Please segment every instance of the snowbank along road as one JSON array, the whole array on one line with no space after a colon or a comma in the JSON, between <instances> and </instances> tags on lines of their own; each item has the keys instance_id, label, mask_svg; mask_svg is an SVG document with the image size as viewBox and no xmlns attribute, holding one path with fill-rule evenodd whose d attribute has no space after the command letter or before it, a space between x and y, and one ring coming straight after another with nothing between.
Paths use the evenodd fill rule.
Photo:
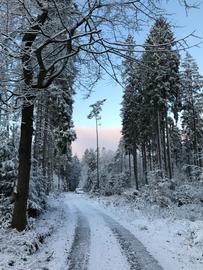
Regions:
<instances>
[{"instance_id":1,"label":"snowbank along road","mask_svg":"<svg viewBox=\"0 0 203 270\"><path fill-rule=\"evenodd\" d=\"M69 209L69 213L74 213L76 217L76 221L73 240L71 247L67 255L67 269L70 270L159 270L163 269L153 257L149 253L140 241L129 231L110 216L105 214L102 210L86 201L82 196L75 194L67 194L66 199L67 205Z\"/></svg>"}]
</instances>

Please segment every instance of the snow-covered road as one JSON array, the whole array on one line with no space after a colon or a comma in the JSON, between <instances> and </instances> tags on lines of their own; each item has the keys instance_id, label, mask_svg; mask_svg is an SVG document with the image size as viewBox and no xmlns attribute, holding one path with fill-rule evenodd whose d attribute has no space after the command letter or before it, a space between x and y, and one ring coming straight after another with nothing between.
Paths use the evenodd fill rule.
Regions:
<instances>
[{"instance_id":1,"label":"snow-covered road","mask_svg":"<svg viewBox=\"0 0 203 270\"><path fill-rule=\"evenodd\" d=\"M30 219L30 229L22 232L18 232L9 228L5 229L0 229L0 270L119 270L202 270L203 260L202 248L203 246L202 233L203 224L202 220L192 221L185 219L169 218L165 218L161 216L161 212L157 214L151 207L150 211L151 215L148 217L148 211L142 211L137 208L135 204L130 201L126 201L125 197L118 196L114 197L91 196L86 194L64 193L57 196L53 194L49 196L45 213L35 220Z\"/></svg>"},{"instance_id":2,"label":"snow-covered road","mask_svg":"<svg viewBox=\"0 0 203 270\"><path fill-rule=\"evenodd\" d=\"M67 257L68 267L69 270L122 270L161 270L162 268L158 263L147 251L143 245L130 231L99 209L94 207L94 205L86 201L83 197L71 193L66 195L66 199L70 212L74 212L76 215L76 224L73 243Z\"/></svg>"}]
</instances>

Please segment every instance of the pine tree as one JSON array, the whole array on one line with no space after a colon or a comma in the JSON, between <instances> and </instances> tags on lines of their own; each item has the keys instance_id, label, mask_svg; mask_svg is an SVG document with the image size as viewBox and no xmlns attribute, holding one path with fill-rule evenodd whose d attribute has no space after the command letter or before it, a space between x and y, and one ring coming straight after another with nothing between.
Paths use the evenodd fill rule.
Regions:
<instances>
[{"instance_id":1,"label":"pine tree","mask_svg":"<svg viewBox=\"0 0 203 270\"><path fill-rule=\"evenodd\" d=\"M171 118L168 118L169 129L169 133L171 145L171 153L172 167L174 172L178 173L180 172L183 166L183 161L184 163L183 157L183 153L182 134L180 127L175 123L174 119L170 117Z\"/></svg>"},{"instance_id":2,"label":"pine tree","mask_svg":"<svg viewBox=\"0 0 203 270\"><path fill-rule=\"evenodd\" d=\"M72 160L71 161L69 175L68 179L69 181L69 190L72 191L73 191L78 187L80 179L81 173L81 164L77 156L73 156Z\"/></svg>"},{"instance_id":3,"label":"pine tree","mask_svg":"<svg viewBox=\"0 0 203 270\"><path fill-rule=\"evenodd\" d=\"M123 74L123 80L125 88L124 90L121 113L122 121L122 133L124 140L127 153L133 155L133 164L135 180L136 188L139 189L138 180L137 157L138 138L139 128L139 123L138 125L139 120L140 100L140 78L138 69L138 65L136 63L136 59L134 53L134 48L135 44L131 35L129 35L126 41L128 48L125 61L123 61L123 66L124 70L122 76Z\"/></svg>"},{"instance_id":4,"label":"pine tree","mask_svg":"<svg viewBox=\"0 0 203 270\"><path fill-rule=\"evenodd\" d=\"M164 17L160 17L151 29L148 37L145 43L145 50L143 58L145 67L146 65L144 79L144 97L148 103L153 114L153 128L155 133L156 139L157 163L159 170L163 173L163 163L165 163L165 167L170 178L172 177L171 157L170 140L168 128L168 113L170 110L176 112L177 110L177 105L179 101L179 92L180 87L179 78L179 53L173 48L175 44L175 39L170 26ZM163 152L165 157L163 161Z\"/></svg>"},{"instance_id":5,"label":"pine tree","mask_svg":"<svg viewBox=\"0 0 203 270\"><path fill-rule=\"evenodd\" d=\"M83 186L86 191L89 191L94 190L94 189L97 184L97 180L95 183L96 178L97 160L96 154L94 150L92 149L86 149L82 158L82 161L83 169L85 177L84 181Z\"/></svg>"},{"instance_id":6,"label":"pine tree","mask_svg":"<svg viewBox=\"0 0 203 270\"><path fill-rule=\"evenodd\" d=\"M183 62L183 69L181 78L182 80L182 114L181 118L182 120L183 136L184 140L185 150L187 154L187 161L188 165L202 166L202 159L201 154L202 156L203 140L203 116L202 118L203 110L203 98L202 94L203 84L203 78L200 74L197 64L191 55L187 52L185 58Z\"/></svg>"}]
</instances>

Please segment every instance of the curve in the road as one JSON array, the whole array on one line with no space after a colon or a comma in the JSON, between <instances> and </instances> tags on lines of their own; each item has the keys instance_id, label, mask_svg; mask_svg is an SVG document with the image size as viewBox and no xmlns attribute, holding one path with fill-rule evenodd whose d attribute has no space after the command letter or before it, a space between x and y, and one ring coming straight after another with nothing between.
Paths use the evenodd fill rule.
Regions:
<instances>
[{"instance_id":1,"label":"curve in the road","mask_svg":"<svg viewBox=\"0 0 203 270\"><path fill-rule=\"evenodd\" d=\"M87 270L88 268L89 255L90 243L90 229L89 224L87 219L80 210L76 209L78 210L76 212L78 217L77 224L75 231L75 234L71 249L68 258L68 269L71 270Z\"/></svg>"}]
</instances>

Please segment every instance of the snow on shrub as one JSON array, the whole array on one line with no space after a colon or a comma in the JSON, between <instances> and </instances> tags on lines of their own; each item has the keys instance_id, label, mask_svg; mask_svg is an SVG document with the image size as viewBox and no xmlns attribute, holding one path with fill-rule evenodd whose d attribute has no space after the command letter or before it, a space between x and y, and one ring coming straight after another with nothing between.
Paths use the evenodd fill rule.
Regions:
<instances>
[{"instance_id":1,"label":"snow on shrub","mask_svg":"<svg viewBox=\"0 0 203 270\"><path fill-rule=\"evenodd\" d=\"M124 173L111 174L107 174L103 173L101 176L101 186L100 193L103 195L108 196L116 194L120 194L119 195L128 187L129 183L129 177L128 173L124 172Z\"/></svg>"}]
</instances>

